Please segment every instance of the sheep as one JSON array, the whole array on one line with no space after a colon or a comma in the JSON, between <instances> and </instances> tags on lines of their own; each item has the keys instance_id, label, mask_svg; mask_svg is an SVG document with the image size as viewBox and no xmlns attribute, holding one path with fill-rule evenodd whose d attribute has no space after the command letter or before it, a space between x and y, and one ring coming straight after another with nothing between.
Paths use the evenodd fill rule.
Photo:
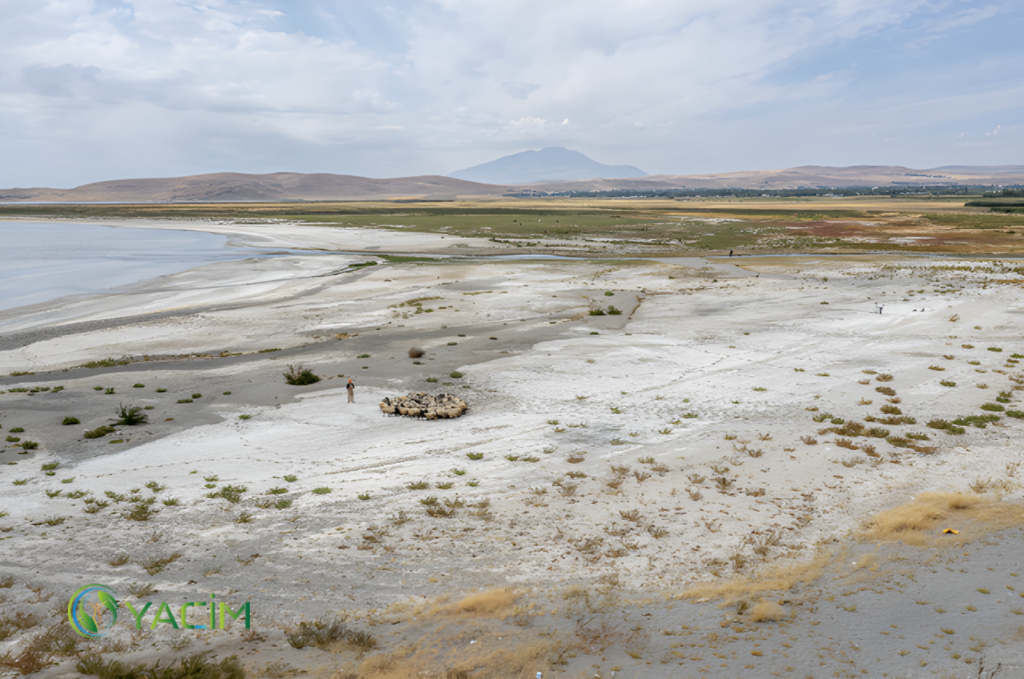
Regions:
<instances>
[{"instance_id":1,"label":"sheep","mask_svg":"<svg viewBox=\"0 0 1024 679\"><path fill-rule=\"evenodd\" d=\"M404 396L384 398L380 404L380 408L385 415L393 415L398 414L403 416L420 417L431 420L442 419L452 419L460 416L468 410L468 405L460 398L454 395L445 393L433 395L422 392L416 392Z\"/></svg>"}]
</instances>

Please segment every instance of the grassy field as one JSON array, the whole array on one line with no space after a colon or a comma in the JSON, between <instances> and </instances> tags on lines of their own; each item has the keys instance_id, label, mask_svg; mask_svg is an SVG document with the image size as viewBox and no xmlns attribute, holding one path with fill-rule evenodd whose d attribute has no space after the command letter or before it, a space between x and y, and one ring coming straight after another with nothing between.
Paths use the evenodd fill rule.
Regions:
<instances>
[{"instance_id":1,"label":"grassy field","mask_svg":"<svg viewBox=\"0 0 1024 679\"><path fill-rule=\"evenodd\" d=\"M398 229L509 241L543 252L553 241L612 242L612 247L627 246L650 253L723 252L733 249L756 252L861 252L867 250L903 250L925 252L1014 253L1024 249L1024 216L992 213L981 207L964 206L975 197L863 197L833 198L679 199L624 200L606 199L504 199L439 202L390 201L384 202L172 204L108 205L0 205L0 217L194 219L227 220L240 222L282 220L319 226Z\"/></svg>"}]
</instances>

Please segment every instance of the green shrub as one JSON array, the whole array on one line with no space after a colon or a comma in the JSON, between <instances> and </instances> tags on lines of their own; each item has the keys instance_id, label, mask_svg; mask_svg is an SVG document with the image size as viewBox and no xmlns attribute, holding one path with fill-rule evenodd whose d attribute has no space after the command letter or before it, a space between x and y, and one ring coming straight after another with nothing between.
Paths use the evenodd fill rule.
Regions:
<instances>
[{"instance_id":1,"label":"green shrub","mask_svg":"<svg viewBox=\"0 0 1024 679\"><path fill-rule=\"evenodd\" d=\"M37 449L39 445L38 442L25 440L19 445L25 450L32 450Z\"/></svg>"},{"instance_id":2,"label":"green shrub","mask_svg":"<svg viewBox=\"0 0 1024 679\"><path fill-rule=\"evenodd\" d=\"M358 499L362 501L367 501L371 499L371 495L368 493L362 493L357 495Z\"/></svg>"},{"instance_id":3,"label":"green shrub","mask_svg":"<svg viewBox=\"0 0 1024 679\"><path fill-rule=\"evenodd\" d=\"M122 514L122 517L128 520L142 522L147 521L158 512L153 510L149 504L143 503L133 503L131 508Z\"/></svg>"},{"instance_id":4,"label":"green shrub","mask_svg":"<svg viewBox=\"0 0 1024 679\"><path fill-rule=\"evenodd\" d=\"M202 394L200 393L193 393L191 396L192 399L198 399L202 397Z\"/></svg>"},{"instance_id":5,"label":"green shrub","mask_svg":"<svg viewBox=\"0 0 1024 679\"><path fill-rule=\"evenodd\" d=\"M288 493L288 489L281 487L276 487L268 490L265 494L272 495L276 495Z\"/></svg>"},{"instance_id":6,"label":"green shrub","mask_svg":"<svg viewBox=\"0 0 1024 679\"><path fill-rule=\"evenodd\" d=\"M83 438L90 439L94 439L103 437L116 431L114 427L107 425L102 425L94 430L86 431Z\"/></svg>"},{"instance_id":7,"label":"green shrub","mask_svg":"<svg viewBox=\"0 0 1024 679\"><path fill-rule=\"evenodd\" d=\"M939 384L946 387L955 387L956 385L957 384L953 381L949 380L940 380Z\"/></svg>"},{"instance_id":8,"label":"green shrub","mask_svg":"<svg viewBox=\"0 0 1024 679\"><path fill-rule=\"evenodd\" d=\"M314 489L310 492L320 495L327 494L331 492L331 488L327 487L319 487Z\"/></svg>"},{"instance_id":9,"label":"green shrub","mask_svg":"<svg viewBox=\"0 0 1024 679\"><path fill-rule=\"evenodd\" d=\"M458 379L463 377L462 373L457 371L453 371L450 375L451 378Z\"/></svg>"},{"instance_id":10,"label":"green shrub","mask_svg":"<svg viewBox=\"0 0 1024 679\"><path fill-rule=\"evenodd\" d=\"M233 393L230 391L225 391L224 390L223 395L230 395Z\"/></svg>"},{"instance_id":11,"label":"green shrub","mask_svg":"<svg viewBox=\"0 0 1024 679\"><path fill-rule=\"evenodd\" d=\"M178 399L177 402L179 404L184 404L193 403L193 399L188 398L190 399Z\"/></svg>"},{"instance_id":12,"label":"green shrub","mask_svg":"<svg viewBox=\"0 0 1024 679\"><path fill-rule=\"evenodd\" d=\"M485 453L477 452L466 453L467 458L471 460L477 461L483 459Z\"/></svg>"},{"instance_id":13,"label":"green shrub","mask_svg":"<svg viewBox=\"0 0 1024 679\"><path fill-rule=\"evenodd\" d=\"M365 353L358 356L356 357L359 359L371 358L370 354Z\"/></svg>"},{"instance_id":14,"label":"green shrub","mask_svg":"<svg viewBox=\"0 0 1024 679\"><path fill-rule=\"evenodd\" d=\"M425 381L429 383L434 383L438 382L438 379L434 377L427 377Z\"/></svg>"},{"instance_id":15,"label":"green shrub","mask_svg":"<svg viewBox=\"0 0 1024 679\"><path fill-rule=\"evenodd\" d=\"M59 466L59 462L53 462L51 463L46 463L41 465L41 470L46 471L56 470Z\"/></svg>"},{"instance_id":16,"label":"green shrub","mask_svg":"<svg viewBox=\"0 0 1024 679\"><path fill-rule=\"evenodd\" d=\"M243 486L225 485L220 490L206 494L206 497L211 498L221 498L226 500L231 503L237 503L241 501L242 494L247 491L247 487Z\"/></svg>"},{"instance_id":17,"label":"green shrub","mask_svg":"<svg viewBox=\"0 0 1024 679\"><path fill-rule=\"evenodd\" d=\"M107 387L104 391L105 394L110 395L115 394L115 389L112 387L108 388Z\"/></svg>"},{"instance_id":18,"label":"green shrub","mask_svg":"<svg viewBox=\"0 0 1024 679\"><path fill-rule=\"evenodd\" d=\"M1024 418L1024 411L1014 410L1009 410L1004 413L1008 416L1013 418L1020 419Z\"/></svg>"},{"instance_id":19,"label":"green shrub","mask_svg":"<svg viewBox=\"0 0 1024 679\"><path fill-rule=\"evenodd\" d=\"M290 483L294 482L298 480L298 477L295 475L285 475L283 478L285 481Z\"/></svg>"},{"instance_id":20,"label":"green shrub","mask_svg":"<svg viewBox=\"0 0 1024 679\"><path fill-rule=\"evenodd\" d=\"M62 425L75 425L80 424L80 421L77 417L69 416L62 419Z\"/></svg>"},{"instance_id":21,"label":"green shrub","mask_svg":"<svg viewBox=\"0 0 1024 679\"><path fill-rule=\"evenodd\" d=\"M142 408L138 406L126 406L120 403L117 414L121 419L115 424L131 426L145 424L148 420L148 415L144 413Z\"/></svg>"},{"instance_id":22,"label":"green shrub","mask_svg":"<svg viewBox=\"0 0 1024 679\"><path fill-rule=\"evenodd\" d=\"M998 353L1003 351L1002 348L994 347L990 347L986 350L993 352Z\"/></svg>"},{"instance_id":23,"label":"green shrub","mask_svg":"<svg viewBox=\"0 0 1024 679\"><path fill-rule=\"evenodd\" d=\"M11 436L10 435L6 437L6 441L12 443L16 443L21 441L21 437Z\"/></svg>"},{"instance_id":24,"label":"green shrub","mask_svg":"<svg viewBox=\"0 0 1024 679\"><path fill-rule=\"evenodd\" d=\"M287 372L283 373L288 385L305 386L318 382L322 379L309 369L300 365L289 365Z\"/></svg>"},{"instance_id":25,"label":"green shrub","mask_svg":"<svg viewBox=\"0 0 1024 679\"><path fill-rule=\"evenodd\" d=\"M589 311L589 315L592 316L604 316L605 314L606 313L602 310L598 308L594 308Z\"/></svg>"},{"instance_id":26,"label":"green shrub","mask_svg":"<svg viewBox=\"0 0 1024 679\"><path fill-rule=\"evenodd\" d=\"M238 419L243 420L247 420L251 419L252 416L248 414L243 414L238 416Z\"/></svg>"},{"instance_id":27,"label":"green shrub","mask_svg":"<svg viewBox=\"0 0 1024 679\"><path fill-rule=\"evenodd\" d=\"M22 433L25 431L23 427L15 427L8 430L12 433Z\"/></svg>"},{"instance_id":28,"label":"green shrub","mask_svg":"<svg viewBox=\"0 0 1024 679\"><path fill-rule=\"evenodd\" d=\"M168 390L165 388L159 388L155 390L158 393L164 393Z\"/></svg>"},{"instance_id":29,"label":"green shrub","mask_svg":"<svg viewBox=\"0 0 1024 679\"><path fill-rule=\"evenodd\" d=\"M981 415L979 416L967 416L959 418L953 421L954 425L963 426L973 426L977 428L985 428L988 423L999 421L1000 417L996 415Z\"/></svg>"},{"instance_id":30,"label":"green shrub","mask_svg":"<svg viewBox=\"0 0 1024 679\"><path fill-rule=\"evenodd\" d=\"M997 403L986 403L979 407L983 410L993 412L1002 412L1005 410L1004 406Z\"/></svg>"},{"instance_id":31,"label":"green shrub","mask_svg":"<svg viewBox=\"0 0 1024 679\"><path fill-rule=\"evenodd\" d=\"M607 311L608 315L621 315L622 311L611 305L610 304Z\"/></svg>"},{"instance_id":32,"label":"green shrub","mask_svg":"<svg viewBox=\"0 0 1024 679\"><path fill-rule=\"evenodd\" d=\"M137 383L133 385L133 388L144 388L145 386L145 385L141 383Z\"/></svg>"}]
</instances>

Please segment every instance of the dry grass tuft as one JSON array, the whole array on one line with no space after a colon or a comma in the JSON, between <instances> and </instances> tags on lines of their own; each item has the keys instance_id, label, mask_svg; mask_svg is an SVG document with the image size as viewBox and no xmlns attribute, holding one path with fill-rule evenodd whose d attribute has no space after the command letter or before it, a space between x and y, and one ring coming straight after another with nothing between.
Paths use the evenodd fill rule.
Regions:
<instances>
[{"instance_id":1,"label":"dry grass tuft","mask_svg":"<svg viewBox=\"0 0 1024 679\"><path fill-rule=\"evenodd\" d=\"M782 566L762 571L754 575L734 578L724 582L701 584L696 585L683 591L677 598L705 601L717 599L723 599L727 604L746 598L756 598L767 593L788 591L801 584L809 584L821 576L833 558L830 554L822 551L810 561Z\"/></svg>"},{"instance_id":2,"label":"dry grass tuft","mask_svg":"<svg viewBox=\"0 0 1024 679\"><path fill-rule=\"evenodd\" d=\"M510 588L496 588L468 595L460 601L445 608L444 612L450 614L468 614L476 616L497 617L504 617L511 613L511 606L521 597L520 593Z\"/></svg>"},{"instance_id":3,"label":"dry grass tuft","mask_svg":"<svg viewBox=\"0 0 1024 679\"><path fill-rule=\"evenodd\" d=\"M912 501L877 514L863 534L865 539L880 542L902 541L906 544L924 546L943 538L940 530L951 526L961 532L955 540L948 540L952 544L979 537L992 531L1024 524L1024 504L1004 502L998 497L950 493L929 492L920 494Z\"/></svg>"},{"instance_id":4,"label":"dry grass tuft","mask_svg":"<svg viewBox=\"0 0 1024 679\"><path fill-rule=\"evenodd\" d=\"M518 644L506 634L504 643L494 637L486 640L492 643L482 643L473 647L466 646L465 641L460 639L458 656L454 667L446 665L443 658L439 658L436 646L446 641L430 636L415 647L406 645L388 653L381 653L368 656L359 666L356 674L350 675L362 679L404 679L427 676L460 679L467 677L474 679L532 679L539 672L550 670L551 663L549 659L556 650L550 641L526 641ZM427 641L436 643L434 648L427 648Z\"/></svg>"},{"instance_id":5,"label":"dry grass tuft","mask_svg":"<svg viewBox=\"0 0 1024 679\"><path fill-rule=\"evenodd\" d=\"M780 620L785 617L786 613L782 606L774 602L760 602L751 609L749 617L754 622L772 622Z\"/></svg>"}]
</instances>

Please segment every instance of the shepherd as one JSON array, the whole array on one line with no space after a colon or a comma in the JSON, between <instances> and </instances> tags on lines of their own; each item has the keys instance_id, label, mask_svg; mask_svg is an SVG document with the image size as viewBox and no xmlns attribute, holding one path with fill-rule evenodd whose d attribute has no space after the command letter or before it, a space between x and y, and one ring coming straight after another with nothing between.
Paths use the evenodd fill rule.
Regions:
<instances>
[{"instance_id":1,"label":"shepherd","mask_svg":"<svg viewBox=\"0 0 1024 679\"><path fill-rule=\"evenodd\" d=\"M348 395L348 403L354 403L354 385L351 377L348 381L346 388Z\"/></svg>"}]
</instances>

